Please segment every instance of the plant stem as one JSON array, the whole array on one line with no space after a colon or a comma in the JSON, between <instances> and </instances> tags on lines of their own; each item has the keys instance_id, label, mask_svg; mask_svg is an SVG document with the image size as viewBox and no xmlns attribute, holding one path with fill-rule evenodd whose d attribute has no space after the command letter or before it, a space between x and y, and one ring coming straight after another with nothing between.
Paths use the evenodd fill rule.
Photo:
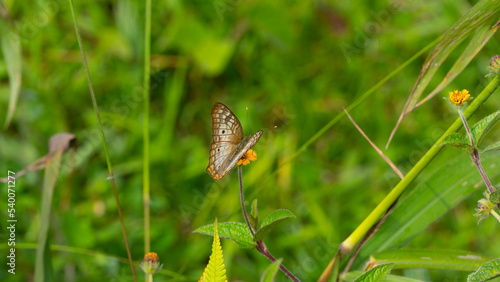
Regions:
<instances>
[{"instance_id":1,"label":"plant stem","mask_svg":"<svg viewBox=\"0 0 500 282\"><path fill-rule=\"evenodd\" d=\"M240 199L242 210L243 216L246 222L252 236L253 238L255 235L255 231L249 221L246 211L244 203L243 183L242 180L242 168L240 164L238 167L238 172L240 192ZM256 249L263 255L268 258L271 262L275 262L276 260L269 252L262 239L257 242ZM280 270L292 280L295 281L300 281L282 264L280 264Z\"/></svg>"},{"instance_id":2,"label":"plant stem","mask_svg":"<svg viewBox=\"0 0 500 282\"><path fill-rule=\"evenodd\" d=\"M144 247L145 253L150 253L150 151L149 144L150 146L149 129L149 113L150 91L150 65L151 21L151 0L146 0L145 15L145 35L144 39L145 43L144 56L144 67L143 88L144 92L143 94L144 98L143 105L143 191L144 225Z\"/></svg>"},{"instance_id":3,"label":"plant stem","mask_svg":"<svg viewBox=\"0 0 500 282\"><path fill-rule=\"evenodd\" d=\"M268 258L271 262L275 262L276 260L269 252L267 248L262 240L261 240L257 242L257 249L260 253ZM280 264L280 270L286 275L293 281L300 281L282 264Z\"/></svg>"},{"instance_id":4,"label":"plant stem","mask_svg":"<svg viewBox=\"0 0 500 282\"><path fill-rule=\"evenodd\" d=\"M491 183L484 170L480 161L480 157L478 151L474 142L473 136L469 127L466 119L460 107L459 106L458 111L458 112L463 124L469 138L470 143L472 147L473 152L469 155L474 163L478 169L486 185L488 190L492 193L494 192L494 189Z\"/></svg>"},{"instance_id":5,"label":"plant stem","mask_svg":"<svg viewBox=\"0 0 500 282\"><path fill-rule=\"evenodd\" d=\"M380 203L357 228L340 246L342 253L345 254L350 253L355 245L360 242L360 241L376 222L382 217L385 212L426 167L442 148L443 147L438 146L446 136L458 130L462 124L461 120L457 119L446 131L418 162L394 188ZM496 75L492 80L480 94L467 108L464 113L464 117L468 118L493 94L500 84L500 76Z\"/></svg>"},{"instance_id":6,"label":"plant stem","mask_svg":"<svg viewBox=\"0 0 500 282\"><path fill-rule=\"evenodd\" d=\"M238 167L238 172L240 191L240 200L242 208L243 216L246 222L252 236L253 238L255 234L254 231L254 230L249 221L246 211L244 203L244 196L242 178L242 168L240 164Z\"/></svg>"},{"instance_id":7,"label":"plant stem","mask_svg":"<svg viewBox=\"0 0 500 282\"><path fill-rule=\"evenodd\" d=\"M88 83L90 93L95 113L97 118L99 130L108 168L108 170L113 189L115 200L117 205L117 209L121 225L122 233L124 240L129 262L134 281L137 281L134 268L131 254L126 234L125 227L121 211L118 194L114 177L107 145L101 120L94 93L85 55L77 21L73 1L69 0L69 2L73 19L75 31L81 54L84 68Z\"/></svg>"},{"instance_id":8,"label":"plant stem","mask_svg":"<svg viewBox=\"0 0 500 282\"><path fill-rule=\"evenodd\" d=\"M495 212L496 211L492 209L490 212L500 223L500 215L499 214Z\"/></svg>"}]
</instances>

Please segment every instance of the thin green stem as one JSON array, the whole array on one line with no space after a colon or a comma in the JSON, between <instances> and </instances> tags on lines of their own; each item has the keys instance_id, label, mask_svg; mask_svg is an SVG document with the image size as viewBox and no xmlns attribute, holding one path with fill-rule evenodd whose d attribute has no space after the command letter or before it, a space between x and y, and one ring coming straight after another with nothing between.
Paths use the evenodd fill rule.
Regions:
<instances>
[{"instance_id":1,"label":"thin green stem","mask_svg":"<svg viewBox=\"0 0 500 282\"><path fill-rule=\"evenodd\" d=\"M143 148L143 195L144 217L144 247L145 253L150 253L150 148L149 127L150 79L150 64L151 26L151 0L146 0L145 17L145 35L144 42L145 40L144 59L144 69L143 88L144 92L143 115L143 141L144 139Z\"/></svg>"},{"instance_id":2,"label":"thin green stem","mask_svg":"<svg viewBox=\"0 0 500 282\"><path fill-rule=\"evenodd\" d=\"M438 146L446 136L456 131L461 127L462 123L460 118L458 118L427 152L419 161L396 186L368 216L358 227L339 247L344 254L351 252L354 246L358 243L385 212L398 198L425 168L440 151L442 147ZM500 76L496 75L492 80L476 99L469 106L464 113L464 118L469 118L494 92L500 84Z\"/></svg>"},{"instance_id":3,"label":"thin green stem","mask_svg":"<svg viewBox=\"0 0 500 282\"><path fill-rule=\"evenodd\" d=\"M496 212L494 212L496 211L492 209L490 212L500 223L500 215Z\"/></svg>"},{"instance_id":4,"label":"thin green stem","mask_svg":"<svg viewBox=\"0 0 500 282\"><path fill-rule=\"evenodd\" d=\"M249 221L246 211L244 203L244 196L242 178L242 169L241 165L238 165L238 175L239 179L240 195L240 199L242 210L243 216L246 222L252 236L253 238L255 234L254 231L254 230Z\"/></svg>"},{"instance_id":5,"label":"thin green stem","mask_svg":"<svg viewBox=\"0 0 500 282\"><path fill-rule=\"evenodd\" d=\"M108 170L113 189L115 200L117 205L117 209L121 225L122 232L129 261L134 281L137 281L133 264L133 262L128 242L124 223L121 211L118 194L115 181L108 150L103 129L103 127L95 97L91 80L88 68L85 54L80 34L77 20L73 2L72 0L69 0L69 2L73 18L75 31L77 38L87 79L90 93L95 113L97 118L99 130L101 137L102 144L106 159Z\"/></svg>"}]
</instances>

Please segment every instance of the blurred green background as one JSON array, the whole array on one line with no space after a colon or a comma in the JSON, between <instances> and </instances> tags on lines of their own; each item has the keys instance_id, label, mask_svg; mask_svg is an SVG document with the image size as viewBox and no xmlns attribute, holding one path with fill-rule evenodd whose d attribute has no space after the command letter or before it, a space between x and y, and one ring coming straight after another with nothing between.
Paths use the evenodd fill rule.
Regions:
<instances>
[{"instance_id":1,"label":"blurred green background","mask_svg":"<svg viewBox=\"0 0 500 282\"><path fill-rule=\"evenodd\" d=\"M232 170L222 181L214 182L206 172L211 138L210 110L215 102L223 102L238 116L246 133L262 129L265 133L255 147L259 159L242 170L247 203L258 197L261 219L279 207L292 211L298 219L280 224L266 240L269 251L305 282L316 280L335 253L336 249L393 187L398 178L345 117L275 175L278 166L353 101L453 25L477 1L274 1L240 0L180 1L152 1L151 151L151 249L157 252L167 271L155 276L155 281L198 279L207 263L213 238L190 232L215 220L244 222L240 210L236 171ZM15 31L21 38L22 60L22 86L12 124L0 132L0 176L6 176L8 170L18 171L48 152L47 143L52 134L71 131L79 138L79 151L73 158L65 157L63 165L73 170L60 176L54 196L50 237L52 244L72 246L124 258L126 254L95 116L67 0L21 1L6 0L1 2L3 26ZM122 0L74 1L92 80L104 126L133 258L139 262L143 255L142 156L144 17L144 1ZM482 191L478 191L411 241L406 247L447 248L467 250L494 257L500 253L497 222L490 218L480 225L472 214ZM379 148L384 146L416 80L426 56L422 56L386 83L350 113ZM458 116L438 97L408 116L403 122L386 154L405 174ZM129 265L110 257L53 251L55 281L132 281ZM43 171L29 173L16 181L17 243L36 243ZM231 241L222 241L229 281L257 281L270 262L254 250L243 250ZM498 35L494 37L446 91L467 88L474 97L486 86L486 66L499 47ZM0 259L2 281L31 281L34 271L35 249L18 247L16 276L9 275L5 270L5 244ZM10 89L6 64L3 55L0 62L0 124L4 123L7 113ZM418 271L413 274L434 281L462 281L467 273L447 271ZM467 44L462 44L446 61L430 86L436 86ZM475 121L498 109L500 98L495 94L471 120ZM7 215L7 194L0 195L0 215L4 220ZM2 226L0 241L5 242L8 234ZM278 274L278 281L287 280L282 274Z\"/></svg>"}]
</instances>

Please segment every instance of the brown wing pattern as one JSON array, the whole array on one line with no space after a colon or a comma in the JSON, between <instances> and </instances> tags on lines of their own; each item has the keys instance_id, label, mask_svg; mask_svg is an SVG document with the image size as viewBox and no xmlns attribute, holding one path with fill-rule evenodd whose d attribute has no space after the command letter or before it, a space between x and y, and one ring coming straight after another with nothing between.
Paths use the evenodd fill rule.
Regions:
<instances>
[{"instance_id":1,"label":"brown wing pattern","mask_svg":"<svg viewBox=\"0 0 500 282\"><path fill-rule=\"evenodd\" d=\"M243 139L243 133L241 125L239 121L233 113L224 105L220 103L216 103L212 110L212 125L213 141L211 145L209 164L206 170L207 170L212 177L212 179L220 180L237 162L250 148L254 146L262 134L262 130L256 133Z\"/></svg>"}]
</instances>

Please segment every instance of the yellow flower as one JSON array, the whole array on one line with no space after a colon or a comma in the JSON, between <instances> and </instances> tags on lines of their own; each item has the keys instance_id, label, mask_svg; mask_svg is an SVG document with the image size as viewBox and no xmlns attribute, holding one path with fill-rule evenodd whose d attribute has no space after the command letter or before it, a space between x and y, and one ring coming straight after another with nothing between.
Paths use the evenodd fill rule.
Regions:
<instances>
[{"instance_id":1,"label":"yellow flower","mask_svg":"<svg viewBox=\"0 0 500 282\"><path fill-rule=\"evenodd\" d=\"M152 252L145 254L143 261L140 266L141 266L142 270L147 274L154 274L158 272L164 264L160 264L160 262L159 258L157 254L153 252Z\"/></svg>"},{"instance_id":2,"label":"yellow flower","mask_svg":"<svg viewBox=\"0 0 500 282\"><path fill-rule=\"evenodd\" d=\"M451 92L449 92L449 99L452 104L459 106L468 101L471 96L468 90L465 89L461 91L456 90Z\"/></svg>"},{"instance_id":3,"label":"yellow flower","mask_svg":"<svg viewBox=\"0 0 500 282\"><path fill-rule=\"evenodd\" d=\"M256 152L251 149L249 149L237 163L237 165L246 165L250 164L250 161L255 161L257 160L257 156Z\"/></svg>"}]
</instances>

